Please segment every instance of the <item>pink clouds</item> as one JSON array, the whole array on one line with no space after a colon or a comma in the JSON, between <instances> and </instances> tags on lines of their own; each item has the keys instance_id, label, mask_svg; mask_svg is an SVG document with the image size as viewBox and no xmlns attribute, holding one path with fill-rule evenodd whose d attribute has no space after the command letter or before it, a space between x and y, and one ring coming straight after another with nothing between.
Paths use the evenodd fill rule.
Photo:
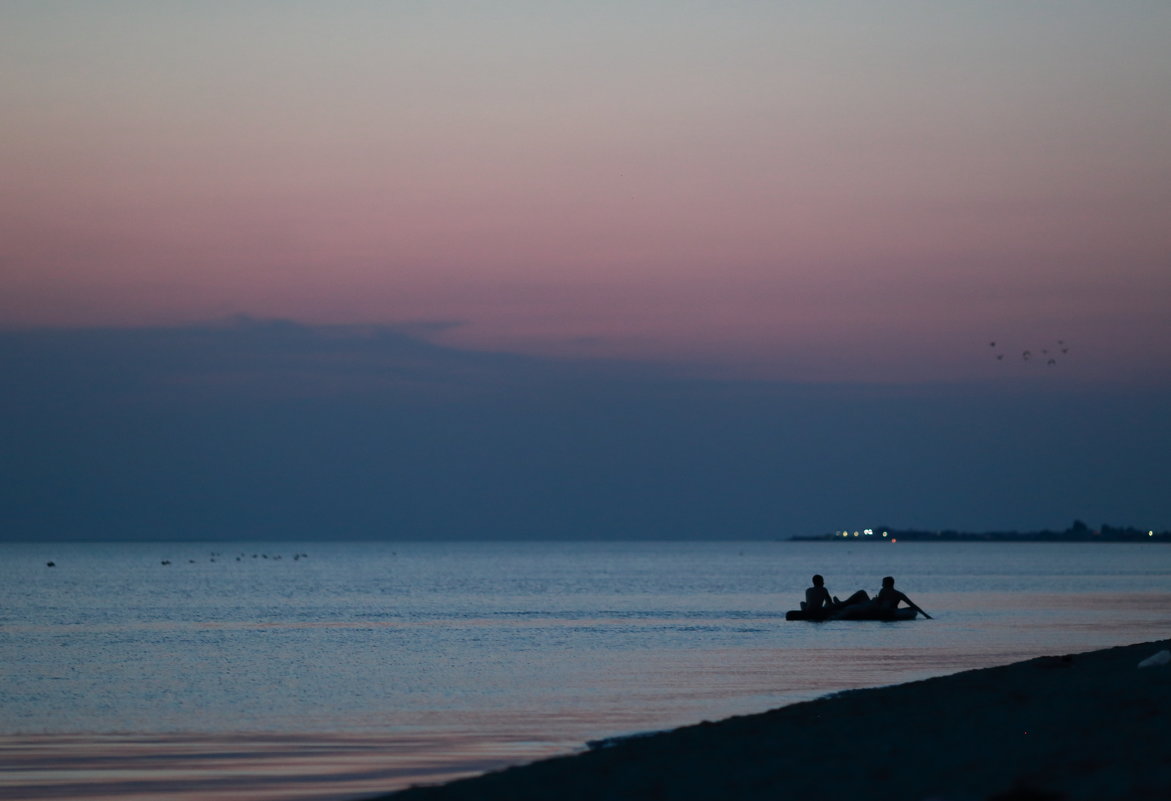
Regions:
<instances>
[{"instance_id":1,"label":"pink clouds","mask_svg":"<svg viewBox=\"0 0 1171 801\"><path fill-rule=\"evenodd\" d=\"M352 4L333 12L289 11L255 2L221 14L188 12L183 19L143 4L117 24L94 11L94 38L83 41L49 15L26 8L5 37L7 140L1 155L8 180L0 195L0 318L10 326L198 320L238 312L322 322L464 321L449 337L477 346L773 364L775 373L794 369L794 354L822 352L816 373L950 376L944 347L983 340L990 329L1085 330L1088 335L1158 342L1169 297L1166 182L1171 175L1171 116L1161 98L1171 67L1152 31L1164 12L1136 6L1125 24L1112 12L1079 8L1057 34L1026 10L953 11L881 21L860 5L851 14L744 7L718 16L639 3L626 12L561 13L517 7L492 17L382 10ZM1104 14L1133 36L1098 35Z\"/></svg>"}]
</instances>

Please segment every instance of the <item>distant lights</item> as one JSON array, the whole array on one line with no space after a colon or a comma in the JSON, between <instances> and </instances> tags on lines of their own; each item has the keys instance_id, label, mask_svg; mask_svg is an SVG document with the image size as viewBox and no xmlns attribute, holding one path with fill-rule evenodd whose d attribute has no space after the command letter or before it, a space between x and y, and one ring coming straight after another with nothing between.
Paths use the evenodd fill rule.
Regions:
<instances>
[{"instance_id":1,"label":"distant lights","mask_svg":"<svg viewBox=\"0 0 1171 801\"><path fill-rule=\"evenodd\" d=\"M832 536L846 538L852 537L857 538L865 537L870 538L875 538L880 534L882 538L887 539L893 542L895 540L890 535L889 531L883 531L879 532L872 528L851 531L849 530L835 530Z\"/></svg>"}]
</instances>

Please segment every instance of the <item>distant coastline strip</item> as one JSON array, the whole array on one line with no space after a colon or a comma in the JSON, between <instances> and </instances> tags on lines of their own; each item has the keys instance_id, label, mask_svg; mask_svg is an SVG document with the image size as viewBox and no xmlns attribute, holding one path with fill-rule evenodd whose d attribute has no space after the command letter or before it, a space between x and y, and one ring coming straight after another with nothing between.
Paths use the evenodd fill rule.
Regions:
<instances>
[{"instance_id":1,"label":"distant coastline strip","mask_svg":"<svg viewBox=\"0 0 1171 801\"><path fill-rule=\"evenodd\" d=\"M1078 519L1071 526L1063 530L966 532L948 529L935 531L897 528L882 526L853 529L845 529L814 535L800 535L791 537L791 541L847 541L891 542L904 541L971 542L987 541L1004 542L1089 542L1094 543L1139 542L1171 543L1171 531L1136 528L1132 526L1122 527L1103 524L1094 530Z\"/></svg>"}]
</instances>

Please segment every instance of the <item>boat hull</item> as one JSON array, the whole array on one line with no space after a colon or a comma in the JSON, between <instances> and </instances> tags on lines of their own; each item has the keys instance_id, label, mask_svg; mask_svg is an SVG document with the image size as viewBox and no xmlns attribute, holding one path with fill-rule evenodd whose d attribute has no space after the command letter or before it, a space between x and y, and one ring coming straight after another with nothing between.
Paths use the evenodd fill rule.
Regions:
<instances>
[{"instance_id":1,"label":"boat hull","mask_svg":"<svg viewBox=\"0 0 1171 801\"><path fill-rule=\"evenodd\" d=\"M803 621L818 622L839 620L882 621L890 622L897 621L913 620L917 615L917 610L908 608L894 610L856 609L847 607L837 610L819 610L815 612L807 612L803 610L789 610L784 617L789 621Z\"/></svg>"}]
</instances>

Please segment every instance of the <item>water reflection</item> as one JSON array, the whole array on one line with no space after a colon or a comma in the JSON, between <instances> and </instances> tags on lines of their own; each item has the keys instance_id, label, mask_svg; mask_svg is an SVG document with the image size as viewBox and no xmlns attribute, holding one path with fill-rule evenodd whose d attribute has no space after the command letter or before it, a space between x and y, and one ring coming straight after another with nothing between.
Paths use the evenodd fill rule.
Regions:
<instances>
[{"instance_id":1,"label":"water reflection","mask_svg":"<svg viewBox=\"0 0 1171 801\"><path fill-rule=\"evenodd\" d=\"M366 796L417 783L442 781L568 751L566 744L459 734L382 738L345 736L228 736L210 737L56 736L0 737L0 797L9 801L39 801L51 799L193 801L328 801Z\"/></svg>"},{"instance_id":2,"label":"water reflection","mask_svg":"<svg viewBox=\"0 0 1171 801\"><path fill-rule=\"evenodd\" d=\"M71 560L50 575L30 556L26 573L0 559L0 699L0 799L247 801L353 798L582 749L589 740L755 712L845 689L895 683L1040 656L1171 637L1171 600L1162 563L1132 549L970 548L959 546L841 550L835 546L752 545L761 558L745 558L719 545L476 547L390 558L348 544L307 569L213 574L162 572L153 559L137 573L132 556ZM829 561L846 587L892 572L935 620L902 623L788 623L783 618L810 576ZM90 731L150 733L138 736L89 735ZM524 576L524 594L509 577Z\"/></svg>"}]
</instances>

